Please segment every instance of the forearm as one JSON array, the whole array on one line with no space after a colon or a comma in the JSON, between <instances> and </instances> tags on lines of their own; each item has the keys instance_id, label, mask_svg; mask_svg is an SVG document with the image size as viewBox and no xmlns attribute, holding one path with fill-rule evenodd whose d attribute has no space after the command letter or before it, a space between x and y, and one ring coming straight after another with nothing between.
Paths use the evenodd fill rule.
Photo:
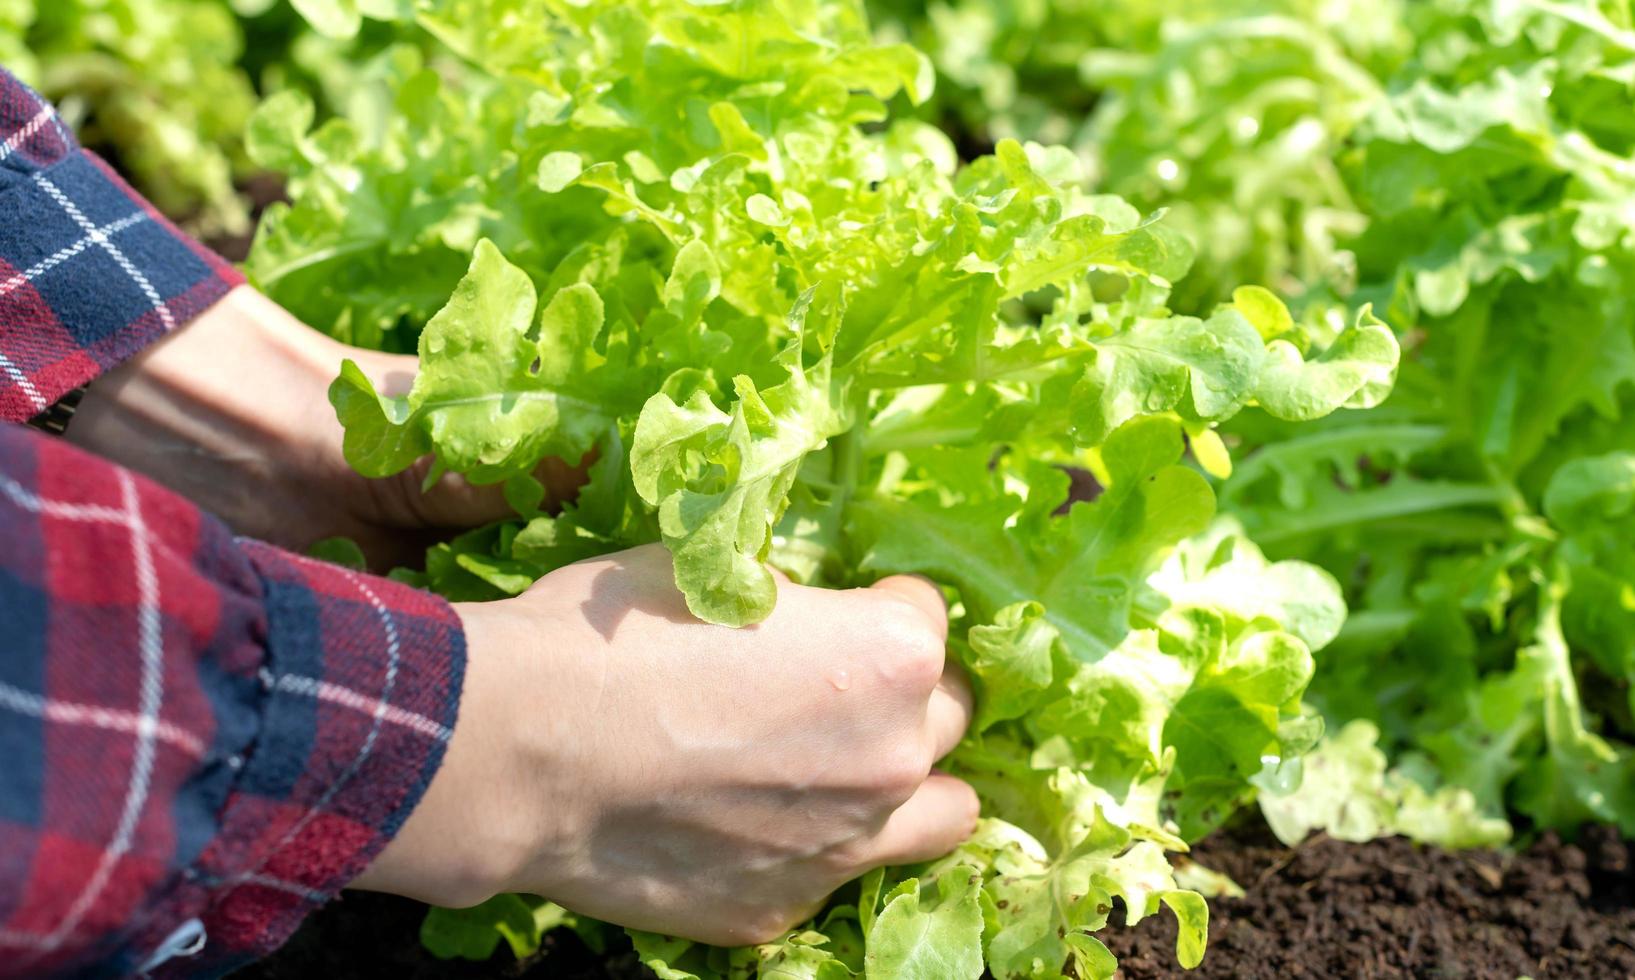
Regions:
<instances>
[{"instance_id":1,"label":"forearm","mask_svg":"<svg viewBox=\"0 0 1635 980\"><path fill-rule=\"evenodd\" d=\"M73 443L150 476L226 521L235 531L299 551L324 538L343 536L359 544L377 568L419 561L427 545L443 534L511 514L500 486L473 487L454 474L424 488L424 464L386 479L365 479L349 467L342 452L343 432L326 395L344 360L354 361L388 397L410 389L416 358L348 347L310 328L248 286L240 286L191 322L99 379L86 393L66 434ZM577 486L577 473L550 460L539 472L556 500Z\"/></svg>"},{"instance_id":2,"label":"forearm","mask_svg":"<svg viewBox=\"0 0 1635 980\"><path fill-rule=\"evenodd\" d=\"M0 655L0 741L8 753L0 778L0 977L132 973L191 922L209 939L202 955L184 961L188 972L233 966L279 945L309 909L335 893L367 865L415 805L443 756L464 672L464 638L449 606L425 593L244 541L179 497L127 471L20 428L0 427Z\"/></svg>"},{"instance_id":3,"label":"forearm","mask_svg":"<svg viewBox=\"0 0 1635 980\"><path fill-rule=\"evenodd\" d=\"M87 392L67 433L70 442L155 478L244 533L300 550L318 538L355 531L337 520L334 501L316 490L343 478L339 427L325 394L344 357L359 355L300 323L250 287L240 286L190 323L99 379Z\"/></svg>"}]
</instances>

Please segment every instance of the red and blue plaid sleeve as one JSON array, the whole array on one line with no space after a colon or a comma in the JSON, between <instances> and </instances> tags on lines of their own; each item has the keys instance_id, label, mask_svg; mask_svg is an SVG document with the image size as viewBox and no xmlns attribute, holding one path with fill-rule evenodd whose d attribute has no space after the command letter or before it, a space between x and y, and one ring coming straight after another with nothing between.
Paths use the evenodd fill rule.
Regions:
<instances>
[{"instance_id":1,"label":"red and blue plaid sleeve","mask_svg":"<svg viewBox=\"0 0 1635 980\"><path fill-rule=\"evenodd\" d=\"M68 392L96 377L200 313L242 281L242 276L222 259L174 227L93 154L79 147L48 102L0 67L0 421L26 421Z\"/></svg>"},{"instance_id":2,"label":"red and blue plaid sleeve","mask_svg":"<svg viewBox=\"0 0 1635 980\"><path fill-rule=\"evenodd\" d=\"M455 718L464 665L464 638L449 605L427 593L241 540L182 498L124 469L20 426L0 428L0 977L215 975L272 950L290 935L306 912L335 894L375 856L417 803L444 753Z\"/></svg>"}]
</instances>

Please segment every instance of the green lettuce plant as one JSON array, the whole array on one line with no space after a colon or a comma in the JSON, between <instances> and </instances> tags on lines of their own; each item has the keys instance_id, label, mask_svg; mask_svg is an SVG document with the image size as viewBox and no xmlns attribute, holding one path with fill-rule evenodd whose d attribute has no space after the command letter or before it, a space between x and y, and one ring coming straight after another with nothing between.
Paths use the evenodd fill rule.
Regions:
<instances>
[{"instance_id":1,"label":"green lettuce plant","mask_svg":"<svg viewBox=\"0 0 1635 980\"><path fill-rule=\"evenodd\" d=\"M249 130L255 158L291 173L292 204L268 212L247 267L255 283L310 321L357 342L419 350L422 370L408 394L386 398L350 365L331 389L354 467L383 476L431 454L436 468L503 485L519 516L433 549L416 580L458 599L500 598L567 562L648 541L665 542L690 609L717 624L753 624L773 605L769 566L809 583L844 586L907 570L933 575L954 602L953 648L979 687L979 720L948 766L977 785L988 816L975 838L943 862L867 875L810 924L764 947L728 951L638 934L636 948L660 977L978 977L1110 977L1116 964L1094 932L1168 909L1180 919L1179 960L1190 967L1202 956L1208 913L1201 895L1177 886L1167 858L1265 788L1286 792L1322 724L1300 701L1316 651L1336 635L1345 611L1335 582L1312 565L1268 561L1235 527L1216 523L1207 472L1231 466L1215 427L1250 406L1281 419L1308 420L1381 401L1396 375L1397 341L1366 309L1340 324L1298 325L1272 293L1250 286L1196 317L1171 312L1171 288L1188 270L1192 250L1163 220L1086 189L1073 152L1014 140L965 165L935 127L888 112L887 100L929 98L934 73L913 47L873 43L860 5L842 0L440 1L399 16L461 59L429 71L418 41L384 55L392 106L374 125L325 120L296 93L269 99ZM579 500L559 514L539 513L538 461L594 451L596 462ZM487 955L478 912L428 921L433 948L447 954ZM529 902L497 902L493 926L521 949L561 913ZM1068 505L1071 467L1094 473L1096 496Z\"/></svg>"},{"instance_id":2,"label":"green lettuce plant","mask_svg":"<svg viewBox=\"0 0 1635 980\"><path fill-rule=\"evenodd\" d=\"M1635 440L1629 409L1635 369L1635 127L1628 109L1635 94L1635 38L1627 5L1442 3L1409 20L1423 52L1355 129L1346 170L1371 223L1353 242L1361 284L1352 297L1375 296L1410 333L1400 392L1388 408L1347 426L1271 444L1226 492L1249 527L1280 554L1316 558L1351 582L1359 611L1318 682L1320 700L1334 715L1375 720L1424 782L1468 789L1490 816L1514 810L1543 826L1570 828L1592 820L1635 834L1635 726L1630 697L1635 665L1628 563L1614 557L1629 494L1620 474Z\"/></svg>"},{"instance_id":3,"label":"green lettuce plant","mask_svg":"<svg viewBox=\"0 0 1635 980\"><path fill-rule=\"evenodd\" d=\"M1164 4L1137 1L882 0L894 29L921 40L949 83L932 114L977 139L1014 138L1063 142L1081 158L1093 182L1145 210L1168 208L1170 225L1194 242L1200 257L1193 274L1177 286L1176 303L1185 312L1208 309L1244 281L1264 283L1287 295L1299 295L1307 284L1347 279L1354 272L1337 241L1355 233L1366 221L1337 167L1349 132L1383 91L1382 78L1412 51L1401 0L1201 0Z\"/></svg>"},{"instance_id":4,"label":"green lettuce plant","mask_svg":"<svg viewBox=\"0 0 1635 980\"><path fill-rule=\"evenodd\" d=\"M1315 326L1348 306L1371 301L1401 333L1405 356L1396 394L1385 407L1294 429L1251 411L1230 423L1224 437L1239 448L1237 474L1222 486L1222 504L1271 555L1319 562L1345 585L1353 616L1319 665L1309 696L1334 722L1363 721L1331 757L1358 759L1352 785L1372 785L1372 730L1398 764L1386 782L1406 779L1480 821L1456 826L1412 822L1421 838L1463 844L1506 836L1492 818L1518 812L1536 825L1566 828L1596 820L1635 834L1635 635L1628 610L1635 580L1615 553L1628 497L1617 475L1635 441L1631 420L1635 277L1635 16L1624 0L1429 0L1420 4L1209 1L1151 8L1151 25L1080 59L1081 81L1098 92L1073 144L1111 190L1146 208L1171 206L1177 229L1199 243L1198 291L1176 295L1177 309L1208 308L1247 273L1294 297L1298 321ZM1334 782L1275 804L1325 813ZM939 62L955 57L961 40L922 28ZM1016 96L1070 108L1085 100L1039 87ZM961 12L1005 6L965 0Z\"/></svg>"}]
</instances>

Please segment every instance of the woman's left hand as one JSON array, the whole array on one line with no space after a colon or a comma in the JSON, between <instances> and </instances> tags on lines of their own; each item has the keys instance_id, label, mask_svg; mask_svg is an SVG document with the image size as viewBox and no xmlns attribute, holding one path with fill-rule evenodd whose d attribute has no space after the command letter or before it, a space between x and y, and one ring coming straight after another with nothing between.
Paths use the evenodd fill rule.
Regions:
<instances>
[{"instance_id":1,"label":"woman's left hand","mask_svg":"<svg viewBox=\"0 0 1635 980\"><path fill-rule=\"evenodd\" d=\"M450 473L422 491L429 459L393 477L369 480L352 470L341 455L342 432L326 394L344 359L354 359L384 394L402 394L412 385L417 358L352 348L315 331L248 286L240 286L190 323L94 382L81 403L66 436L76 444L164 483L227 522L237 532L299 551L327 537L344 536L356 541L376 568L415 560L430 542L511 514L499 486L475 486ZM572 497L584 480L584 468L547 459L536 474L547 489L547 507Z\"/></svg>"}]
</instances>

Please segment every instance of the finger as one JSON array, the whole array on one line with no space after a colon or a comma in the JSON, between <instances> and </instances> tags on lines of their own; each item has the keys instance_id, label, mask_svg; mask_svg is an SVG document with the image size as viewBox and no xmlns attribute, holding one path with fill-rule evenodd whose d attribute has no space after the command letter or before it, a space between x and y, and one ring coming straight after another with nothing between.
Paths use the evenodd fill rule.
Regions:
<instances>
[{"instance_id":1,"label":"finger","mask_svg":"<svg viewBox=\"0 0 1635 980\"><path fill-rule=\"evenodd\" d=\"M980 805L974 790L965 781L934 771L908 801L891 814L882 830L864 850L860 872L878 866L908 864L936 859L948 853L969 837L975 828Z\"/></svg>"},{"instance_id":2,"label":"finger","mask_svg":"<svg viewBox=\"0 0 1635 980\"><path fill-rule=\"evenodd\" d=\"M930 580L918 575L893 575L878 581L870 588L906 601L924 614L928 622L936 631L939 638L945 642L948 634L947 605L940 590Z\"/></svg>"},{"instance_id":3,"label":"finger","mask_svg":"<svg viewBox=\"0 0 1635 980\"><path fill-rule=\"evenodd\" d=\"M579 491L589 482L591 466L599 459L599 450L593 446L576 464L554 457L544 459L536 468L533 475L545 488L546 493L541 506L548 511L554 510L563 504L577 498Z\"/></svg>"},{"instance_id":4,"label":"finger","mask_svg":"<svg viewBox=\"0 0 1635 980\"><path fill-rule=\"evenodd\" d=\"M432 527L465 528L515 517L517 512L506 496L504 483L472 484L460 473L443 473L434 484L419 493L419 499L413 502L422 523ZM537 505L541 510L554 513L563 503L576 497L579 490L589 479L588 472L595 455L594 449L578 465L556 458L546 458L537 465L532 475L546 491ZM425 475L435 463L431 457L426 457L416 465L407 485L411 494L421 486Z\"/></svg>"},{"instance_id":5,"label":"finger","mask_svg":"<svg viewBox=\"0 0 1635 980\"><path fill-rule=\"evenodd\" d=\"M419 461L409 472L398 477L409 497L410 509L420 525L435 528L465 528L501 520L515 515L515 511L506 499L503 484L472 484L462 474L444 471L429 487L423 480L435 465L435 460L429 456Z\"/></svg>"},{"instance_id":6,"label":"finger","mask_svg":"<svg viewBox=\"0 0 1635 980\"><path fill-rule=\"evenodd\" d=\"M943 675L932 695L927 708L927 727L935 749L935 758L940 760L957 746L971 723L974 707L973 694L964 670L950 659L945 666Z\"/></svg>"},{"instance_id":7,"label":"finger","mask_svg":"<svg viewBox=\"0 0 1635 980\"><path fill-rule=\"evenodd\" d=\"M383 397L393 398L407 396L411 390L418 371L418 357L412 354L399 354L355 349L348 351L346 356L362 370Z\"/></svg>"}]
</instances>

